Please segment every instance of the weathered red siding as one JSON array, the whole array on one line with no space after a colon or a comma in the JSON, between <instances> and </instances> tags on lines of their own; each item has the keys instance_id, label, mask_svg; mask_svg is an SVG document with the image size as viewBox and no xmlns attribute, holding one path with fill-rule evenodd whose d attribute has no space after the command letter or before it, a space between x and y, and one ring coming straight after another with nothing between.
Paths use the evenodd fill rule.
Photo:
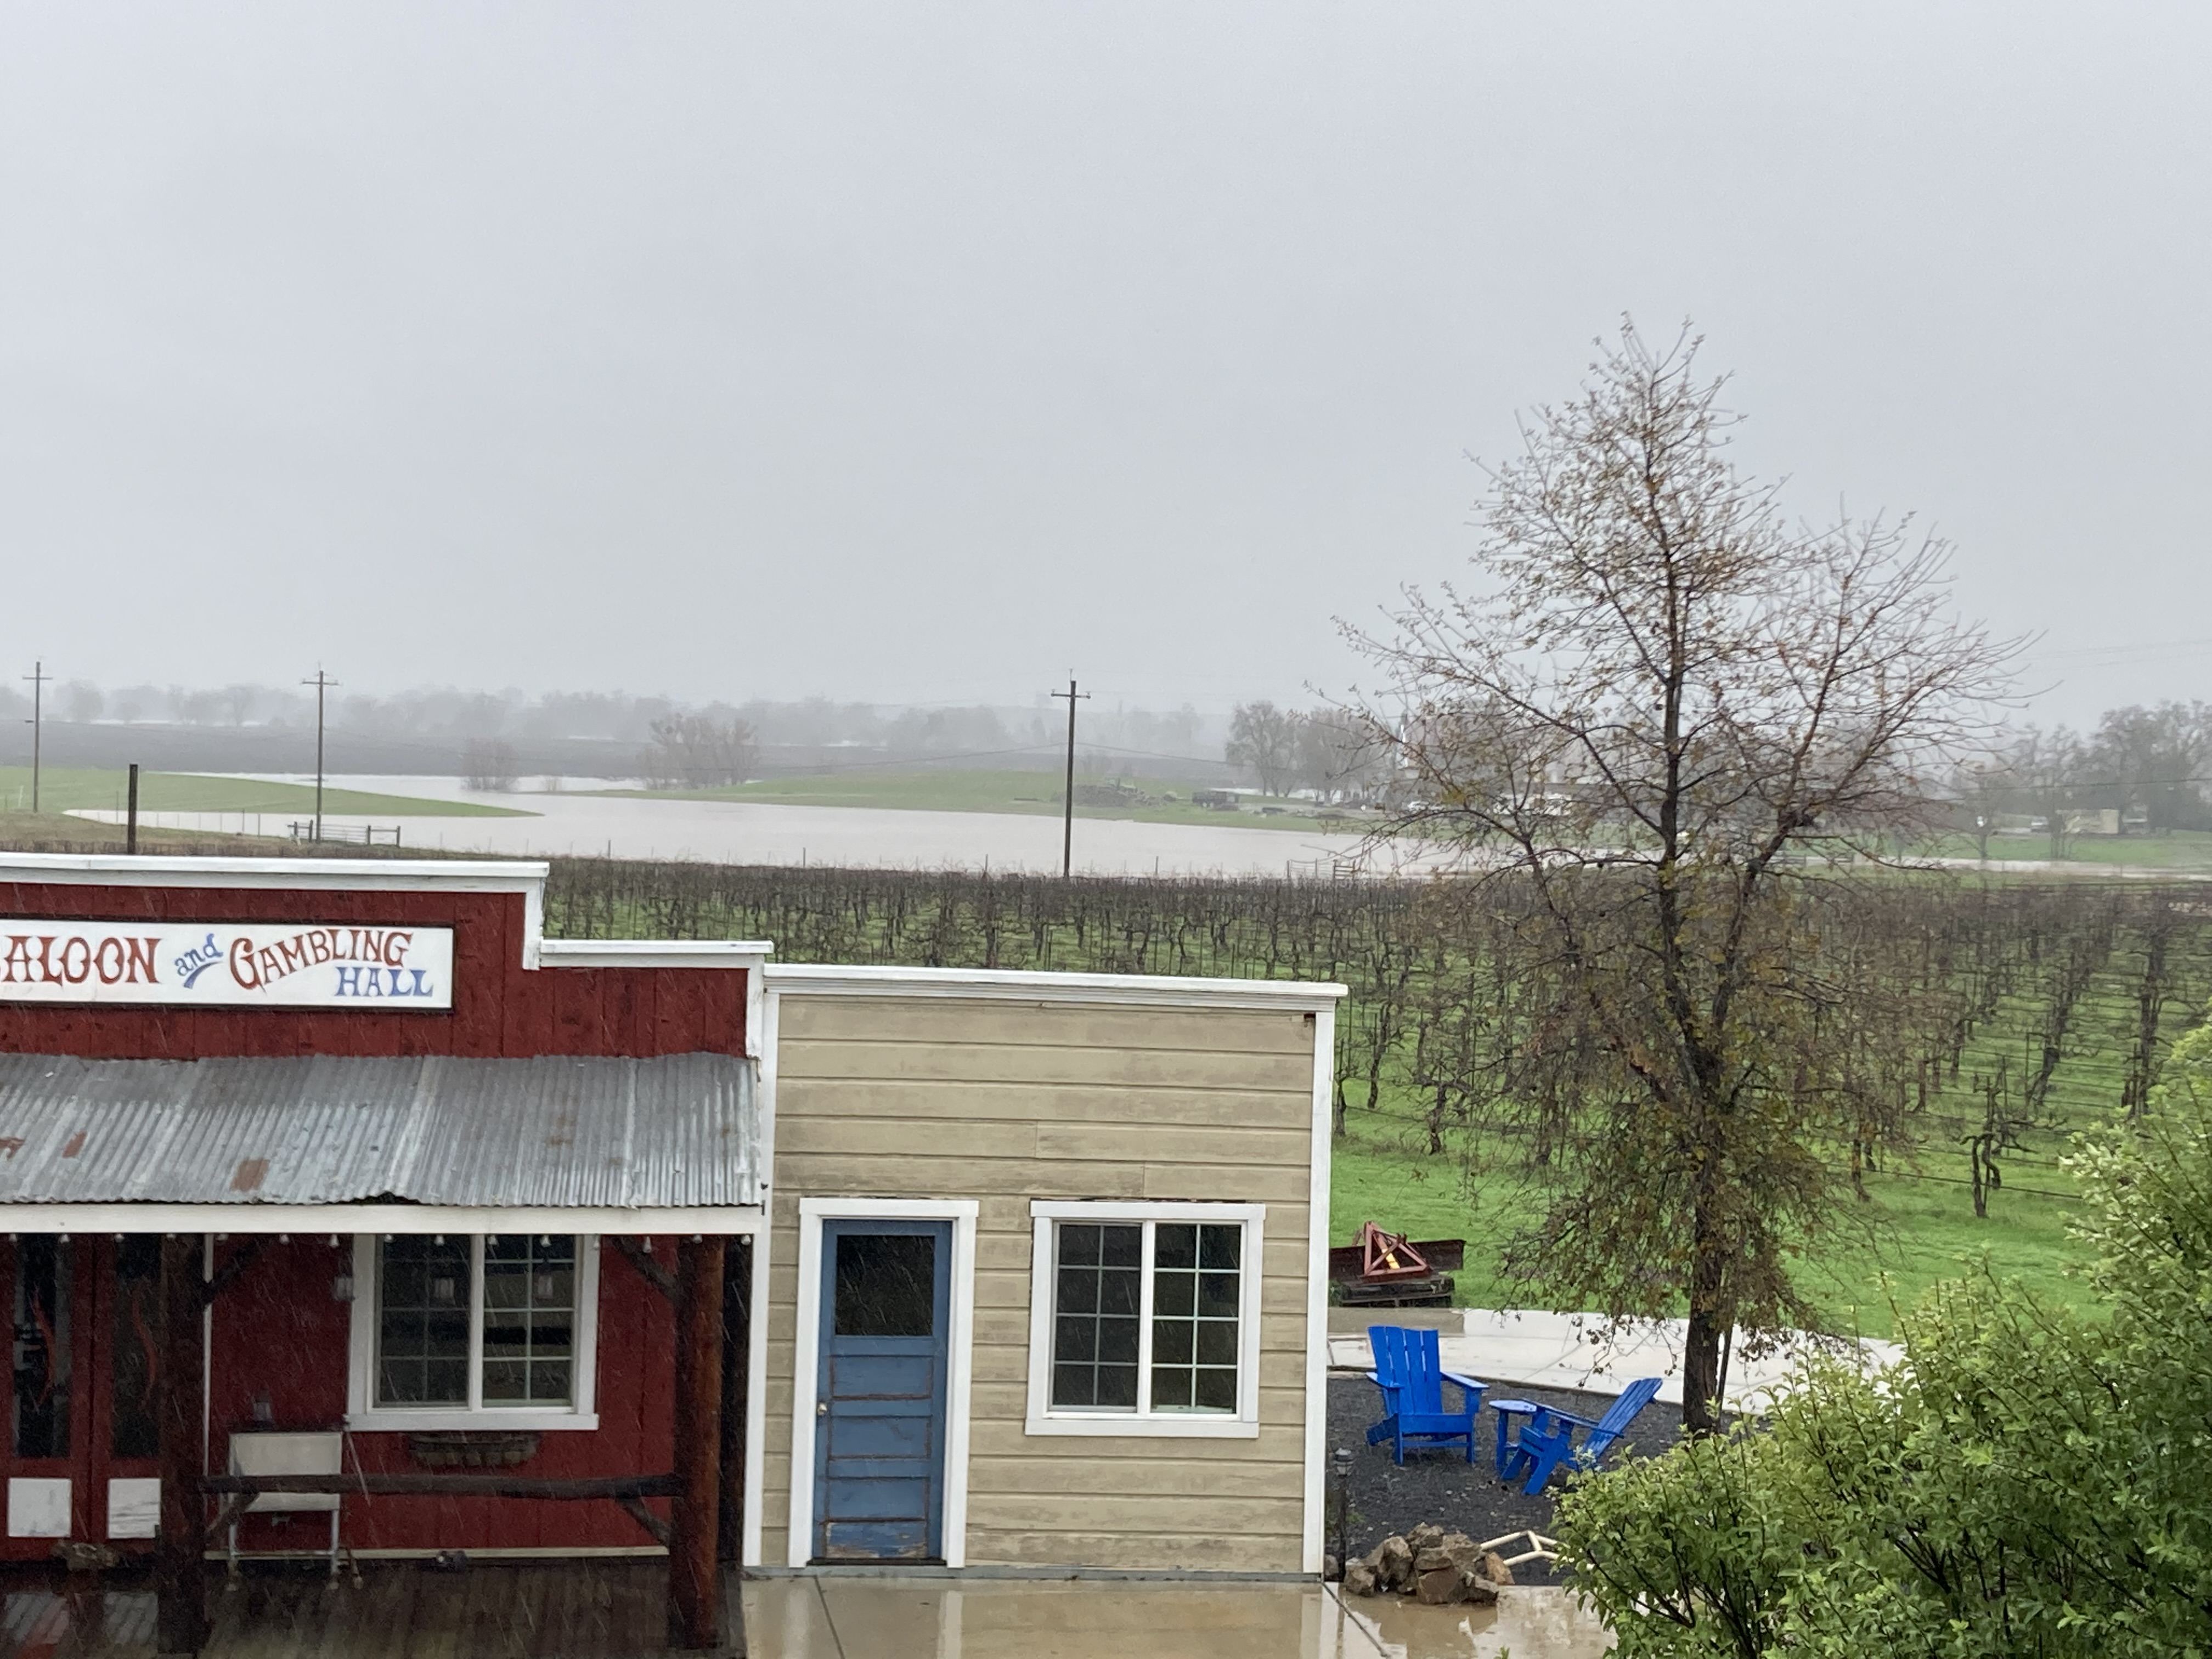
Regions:
<instances>
[{"instance_id":1,"label":"weathered red siding","mask_svg":"<svg viewBox=\"0 0 2212 1659\"><path fill-rule=\"evenodd\" d=\"M565 1054L635 1057L693 1052L744 1053L746 973L724 969L620 968L523 969L525 900L521 894L204 889L0 882L0 915L61 919L308 922L452 927L455 931L454 1006L449 1012L365 1013L248 1009L192 1010L0 1005L0 1050L106 1058L204 1058L221 1056L451 1054L479 1057Z\"/></svg>"},{"instance_id":2,"label":"weathered red siding","mask_svg":"<svg viewBox=\"0 0 2212 1659\"><path fill-rule=\"evenodd\" d=\"M267 1249L216 1304L213 1319L210 1468L228 1467L229 1431L252 1425L254 1395L267 1394L277 1427L334 1428L345 1415L350 1310L331 1297L331 1277L350 1261L351 1239L295 1238ZM536 1455L512 1473L536 1476L665 1473L672 1467L673 1312L617 1251L601 1251L596 1431L545 1431ZM355 1548L571 1549L652 1545L640 1525L612 1503L599 1501L356 1498L346 1501L343 1536ZM273 1517L252 1516L240 1530L241 1550L315 1550L326 1542L326 1518L306 1514L280 1523ZM403 1433L356 1432L348 1437L352 1455L368 1472L416 1473ZM660 1239L653 1246L664 1264L675 1261L674 1240ZM222 1260L235 1244L217 1247Z\"/></svg>"},{"instance_id":3,"label":"weathered red siding","mask_svg":"<svg viewBox=\"0 0 2212 1659\"><path fill-rule=\"evenodd\" d=\"M359 1014L275 1009L197 1010L0 1005L0 1050L106 1058L450 1054L484 1058L559 1054L635 1057L696 1052L744 1053L747 973L734 969L522 969L526 900L519 893L188 888L0 881L0 915L59 919L313 922L454 928L454 1006L447 1012ZM278 1425L334 1426L345 1416L350 1310L331 1299L331 1278L350 1257L350 1238L332 1250L326 1236L274 1242L215 1306L211 1350L210 1468L227 1467L228 1433L252 1424L253 1395L265 1393ZM602 1251L596 1388L599 1429L544 1433L537 1455L515 1472L544 1476L665 1473L672 1467L672 1316L665 1301L611 1249ZM610 1502L352 1498L345 1504L344 1538L360 1549L632 1547L650 1542L637 1523ZM305 1514L285 1522L252 1516L240 1534L244 1549L314 1550L326 1535L324 1517ZM411 1470L404 1434L360 1432L349 1437L353 1456L368 1471ZM22 1540L14 1553L42 1553L45 1540ZM672 1241L660 1242L661 1260L673 1261Z\"/></svg>"}]
</instances>

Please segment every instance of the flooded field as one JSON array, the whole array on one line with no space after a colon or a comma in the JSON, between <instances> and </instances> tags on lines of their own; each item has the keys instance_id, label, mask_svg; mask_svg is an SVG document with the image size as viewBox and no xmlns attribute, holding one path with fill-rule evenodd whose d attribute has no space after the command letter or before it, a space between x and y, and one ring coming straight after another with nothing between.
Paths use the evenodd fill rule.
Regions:
<instances>
[{"instance_id":1,"label":"flooded field","mask_svg":"<svg viewBox=\"0 0 2212 1659\"><path fill-rule=\"evenodd\" d=\"M362 822L372 822L381 842L396 825L404 846L515 854L675 858L730 863L1058 870L1062 827L1055 817L1006 814L802 806L535 793L467 793L452 778L349 776L328 781L335 787L518 809L532 816L466 818L446 817L327 817L327 832L358 835ZM1091 874L1327 874L1358 853L1358 836L1232 826L1158 824L1079 817L1075 825L1074 866ZM165 813L145 820L160 827L283 835L286 827L273 816L262 826L252 813ZM116 813L86 813L112 821Z\"/></svg>"}]
</instances>

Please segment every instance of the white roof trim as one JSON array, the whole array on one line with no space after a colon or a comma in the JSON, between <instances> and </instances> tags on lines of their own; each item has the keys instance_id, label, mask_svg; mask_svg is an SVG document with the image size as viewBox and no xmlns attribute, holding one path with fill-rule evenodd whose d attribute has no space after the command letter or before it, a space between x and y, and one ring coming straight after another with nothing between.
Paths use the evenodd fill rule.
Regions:
<instances>
[{"instance_id":1,"label":"white roof trim","mask_svg":"<svg viewBox=\"0 0 2212 1659\"><path fill-rule=\"evenodd\" d=\"M363 891L521 892L526 899L521 964L526 970L538 968L544 922L544 893L550 866L546 861L349 859L52 854L0 852L0 881L126 887Z\"/></svg>"},{"instance_id":2,"label":"white roof trim","mask_svg":"<svg viewBox=\"0 0 2212 1659\"><path fill-rule=\"evenodd\" d=\"M356 1233L580 1232L649 1236L681 1233L732 1235L760 1231L765 1222L761 1206L635 1208L605 1206L472 1206L361 1203L321 1205L125 1203L0 1205L0 1231L41 1233L213 1232L233 1235Z\"/></svg>"},{"instance_id":3,"label":"white roof trim","mask_svg":"<svg viewBox=\"0 0 2212 1659\"><path fill-rule=\"evenodd\" d=\"M545 939L539 945L539 965L544 968L587 967L713 969L740 969L761 967L775 948L771 942L733 940L662 940Z\"/></svg>"},{"instance_id":4,"label":"white roof trim","mask_svg":"<svg viewBox=\"0 0 2212 1659\"><path fill-rule=\"evenodd\" d=\"M768 963L762 972L770 994L937 999L988 1000L1083 1004L1307 1011L1328 1010L1347 994L1347 987L1337 983L1147 975L891 966L839 966Z\"/></svg>"},{"instance_id":5,"label":"white roof trim","mask_svg":"<svg viewBox=\"0 0 2212 1659\"><path fill-rule=\"evenodd\" d=\"M509 891L542 888L550 870L544 861L291 858L54 854L0 852L0 880L125 886L338 890Z\"/></svg>"}]
</instances>

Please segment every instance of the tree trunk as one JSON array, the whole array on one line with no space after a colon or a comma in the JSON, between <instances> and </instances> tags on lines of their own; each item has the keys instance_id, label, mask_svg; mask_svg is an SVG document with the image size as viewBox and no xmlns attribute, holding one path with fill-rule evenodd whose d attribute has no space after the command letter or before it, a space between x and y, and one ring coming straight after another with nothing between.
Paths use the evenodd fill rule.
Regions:
<instances>
[{"instance_id":1,"label":"tree trunk","mask_svg":"<svg viewBox=\"0 0 2212 1659\"><path fill-rule=\"evenodd\" d=\"M1703 1436L1715 1432L1719 1426L1721 1352L1723 1339L1734 1322L1724 1310L1723 1282L1727 1256L1725 1240L1711 1221L1702 1200L1692 1212L1693 1243L1690 1276L1689 1312L1684 1357L1684 1426L1689 1433Z\"/></svg>"},{"instance_id":2,"label":"tree trunk","mask_svg":"<svg viewBox=\"0 0 2212 1659\"><path fill-rule=\"evenodd\" d=\"M1690 1433L1698 1435L1713 1434L1719 1426L1720 1355L1727 1325L1714 1311L1693 1305L1690 1313L1684 1358L1684 1425Z\"/></svg>"}]
</instances>

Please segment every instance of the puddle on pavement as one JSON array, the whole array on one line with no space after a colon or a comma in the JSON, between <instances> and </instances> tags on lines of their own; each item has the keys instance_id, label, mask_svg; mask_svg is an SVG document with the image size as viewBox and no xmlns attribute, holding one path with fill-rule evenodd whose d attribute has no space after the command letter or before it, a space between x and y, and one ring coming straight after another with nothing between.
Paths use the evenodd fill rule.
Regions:
<instances>
[{"instance_id":1,"label":"puddle on pavement","mask_svg":"<svg viewBox=\"0 0 2212 1659\"><path fill-rule=\"evenodd\" d=\"M1525 1587L1504 1591L1494 1608L1434 1607L1388 1597L1346 1598L1342 1601L1344 1630L1334 1649L1324 1648L1322 1659L1493 1659L1503 1651L1517 1659L1595 1659L1610 1650L1612 1641L1599 1620L1566 1590Z\"/></svg>"}]
</instances>

